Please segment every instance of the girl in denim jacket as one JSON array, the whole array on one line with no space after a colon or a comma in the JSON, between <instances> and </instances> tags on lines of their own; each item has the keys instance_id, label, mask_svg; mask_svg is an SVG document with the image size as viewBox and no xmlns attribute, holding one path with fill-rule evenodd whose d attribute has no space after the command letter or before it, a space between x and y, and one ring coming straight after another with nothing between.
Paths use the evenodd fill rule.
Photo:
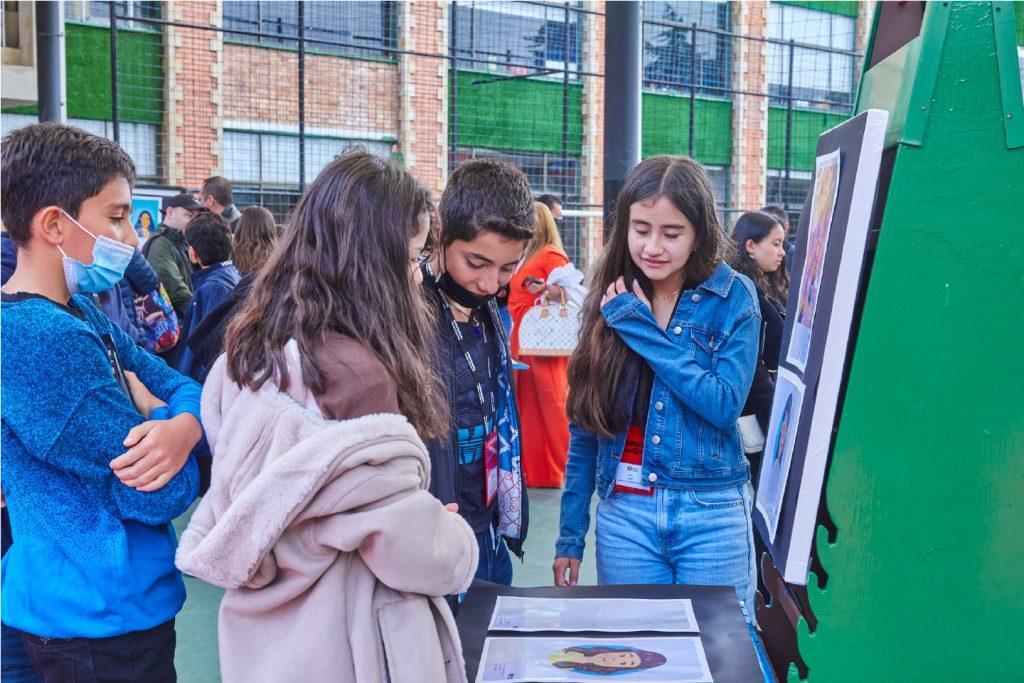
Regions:
<instances>
[{"instance_id":1,"label":"girl in denim jacket","mask_svg":"<svg viewBox=\"0 0 1024 683\"><path fill-rule=\"evenodd\" d=\"M581 341L569 365L570 442L554 571L556 585L575 585L590 520L590 500L596 487L601 500L597 510L597 574L599 583L732 585L749 616L756 584L751 519L750 472L735 425L747 398L757 358L761 317L754 285L723 262L728 240L717 219L711 187L702 166L687 158L663 156L645 159L633 171L618 196L612 229L584 307Z\"/></svg>"}]
</instances>

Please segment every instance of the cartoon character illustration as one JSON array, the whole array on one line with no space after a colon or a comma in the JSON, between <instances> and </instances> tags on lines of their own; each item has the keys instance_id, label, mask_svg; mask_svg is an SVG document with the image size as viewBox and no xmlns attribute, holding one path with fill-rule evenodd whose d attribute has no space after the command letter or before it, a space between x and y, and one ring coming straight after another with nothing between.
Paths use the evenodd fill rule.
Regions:
<instances>
[{"instance_id":1,"label":"cartoon character illustration","mask_svg":"<svg viewBox=\"0 0 1024 683\"><path fill-rule=\"evenodd\" d=\"M785 404L776 437L775 446L772 463L773 467L778 467L781 462L785 445L790 427L790 422L792 414L794 394L790 394Z\"/></svg>"},{"instance_id":2,"label":"cartoon character illustration","mask_svg":"<svg viewBox=\"0 0 1024 683\"><path fill-rule=\"evenodd\" d=\"M152 231L153 225L153 217L149 211L143 209L136 220L135 229L141 239L148 239Z\"/></svg>"},{"instance_id":3,"label":"cartoon character illustration","mask_svg":"<svg viewBox=\"0 0 1024 683\"><path fill-rule=\"evenodd\" d=\"M621 675L639 670L652 669L667 663L667 658L660 653L627 646L596 645L598 646L577 646L561 649L550 655L549 662L555 667L581 673L605 676Z\"/></svg>"}]
</instances>

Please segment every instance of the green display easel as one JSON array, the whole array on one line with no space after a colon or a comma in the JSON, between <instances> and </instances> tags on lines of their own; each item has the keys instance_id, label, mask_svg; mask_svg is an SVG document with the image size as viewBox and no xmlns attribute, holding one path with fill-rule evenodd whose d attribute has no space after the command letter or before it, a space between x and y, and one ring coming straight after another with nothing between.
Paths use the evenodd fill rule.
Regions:
<instances>
[{"instance_id":1,"label":"green display easel","mask_svg":"<svg viewBox=\"0 0 1024 683\"><path fill-rule=\"evenodd\" d=\"M1024 387L1024 112L1015 36L1014 2L879 2L856 109L880 108L890 111L887 145L891 171L885 203L876 209L877 243L843 399L825 494L837 531L833 545L820 527L816 547L829 581L823 590L811 578L806 593L817 622L814 634L801 619L796 638L811 681L1024 681Z\"/></svg>"}]
</instances>

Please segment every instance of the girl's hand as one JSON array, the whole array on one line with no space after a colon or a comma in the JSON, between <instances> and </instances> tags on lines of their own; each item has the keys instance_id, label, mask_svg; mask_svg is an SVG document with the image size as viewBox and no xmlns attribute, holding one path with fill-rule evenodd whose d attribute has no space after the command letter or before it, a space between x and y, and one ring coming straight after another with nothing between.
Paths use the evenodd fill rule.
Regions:
<instances>
[{"instance_id":1,"label":"girl's hand","mask_svg":"<svg viewBox=\"0 0 1024 683\"><path fill-rule=\"evenodd\" d=\"M601 302L601 307L602 307L618 296L627 292L627 288L624 282L624 278L621 276L611 284L609 286Z\"/></svg>"},{"instance_id":2,"label":"girl's hand","mask_svg":"<svg viewBox=\"0 0 1024 683\"><path fill-rule=\"evenodd\" d=\"M581 560L572 558L562 557L556 557L553 564L554 586L573 586L577 585Z\"/></svg>"},{"instance_id":3,"label":"girl's hand","mask_svg":"<svg viewBox=\"0 0 1024 683\"><path fill-rule=\"evenodd\" d=\"M155 491L167 484L184 466L192 449L199 441L202 435L202 429L198 420L192 414L184 413L168 420L147 421L137 426L129 432L123 444L130 449L109 463L114 473L124 485L146 492Z\"/></svg>"},{"instance_id":4,"label":"girl's hand","mask_svg":"<svg viewBox=\"0 0 1024 683\"><path fill-rule=\"evenodd\" d=\"M545 291L546 287L543 283L537 282L532 282L527 285L527 291L530 293L535 295Z\"/></svg>"},{"instance_id":5,"label":"girl's hand","mask_svg":"<svg viewBox=\"0 0 1024 683\"><path fill-rule=\"evenodd\" d=\"M459 509L458 503L450 503L444 505L445 510L453 513L457 513Z\"/></svg>"},{"instance_id":6,"label":"girl's hand","mask_svg":"<svg viewBox=\"0 0 1024 683\"><path fill-rule=\"evenodd\" d=\"M557 302L555 303L566 303L566 292L564 288L558 285L547 285L545 293L546 300Z\"/></svg>"},{"instance_id":7,"label":"girl's hand","mask_svg":"<svg viewBox=\"0 0 1024 683\"><path fill-rule=\"evenodd\" d=\"M632 285L632 291L638 298L648 309L652 309L652 305L650 301L644 293L642 288L639 283L635 278Z\"/></svg>"}]
</instances>

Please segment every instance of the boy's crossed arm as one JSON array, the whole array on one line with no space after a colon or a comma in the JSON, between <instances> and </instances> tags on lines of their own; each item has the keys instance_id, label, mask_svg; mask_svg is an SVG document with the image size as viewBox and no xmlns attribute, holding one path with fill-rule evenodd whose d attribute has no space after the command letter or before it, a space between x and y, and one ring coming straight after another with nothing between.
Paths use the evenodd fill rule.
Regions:
<instances>
[{"instance_id":1,"label":"boy's crossed arm","mask_svg":"<svg viewBox=\"0 0 1024 683\"><path fill-rule=\"evenodd\" d=\"M5 385L4 398L5 421L32 455L78 478L114 516L150 524L167 523L185 511L198 492L198 467L188 454L202 434L192 409L198 412L198 385L170 370L153 356L151 362L163 366L167 374L124 347L125 333L118 330L112 335L124 368L136 372L160 399L167 398L173 417L167 421L145 422L121 390L112 373L104 350L96 338L80 330L61 337L63 351L52 355L49 361L32 368L34 382ZM151 475L153 467L164 465L150 483L162 483L145 491L127 486L112 471L112 463L126 452L125 441L129 435L139 435L145 425L150 426L132 454L134 462L149 465L143 475ZM12 346L44 343L42 339L23 338ZM4 349L17 354L18 349Z\"/></svg>"}]
</instances>

